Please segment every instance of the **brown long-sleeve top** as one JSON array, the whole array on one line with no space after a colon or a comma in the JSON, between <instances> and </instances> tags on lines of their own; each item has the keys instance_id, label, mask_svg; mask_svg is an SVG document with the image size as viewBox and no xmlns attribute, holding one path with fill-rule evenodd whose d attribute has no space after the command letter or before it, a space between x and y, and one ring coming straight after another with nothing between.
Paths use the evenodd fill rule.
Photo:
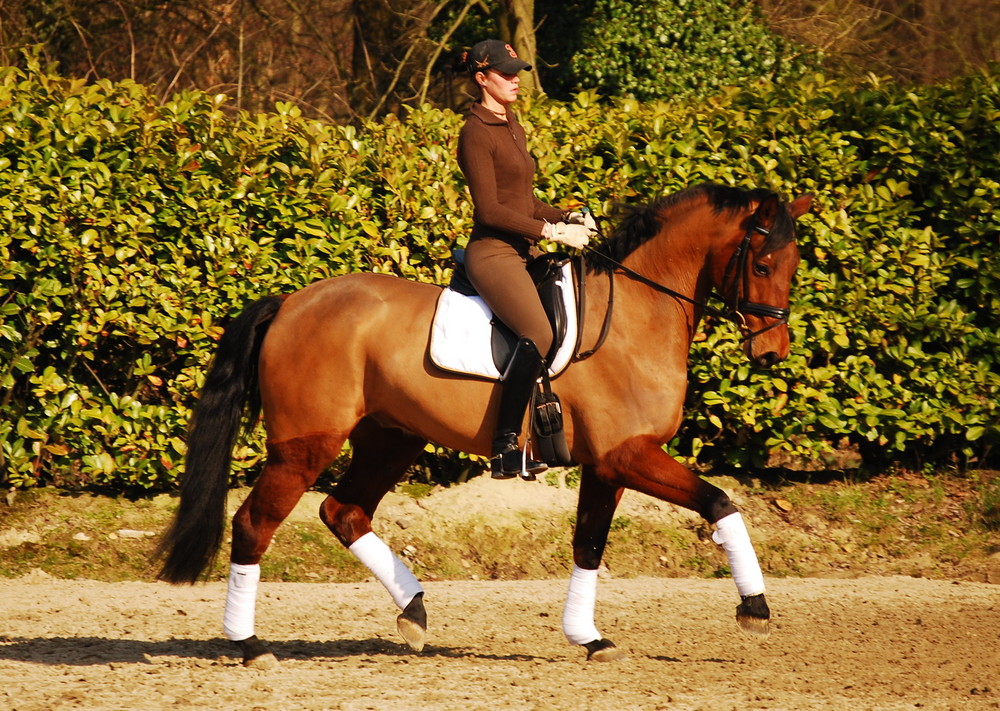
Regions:
<instances>
[{"instance_id":1,"label":"brown long-sleeve top","mask_svg":"<svg viewBox=\"0 0 1000 711\"><path fill-rule=\"evenodd\" d=\"M535 163L527 150L525 131L509 111L507 121L499 118L477 102L473 106L459 135L458 158L460 167L466 178L474 206L474 225L470 239L492 237L511 242L522 239L533 243L539 241L545 221L556 222L563 220L563 212L543 202L533 195L533 182Z\"/></svg>"}]
</instances>

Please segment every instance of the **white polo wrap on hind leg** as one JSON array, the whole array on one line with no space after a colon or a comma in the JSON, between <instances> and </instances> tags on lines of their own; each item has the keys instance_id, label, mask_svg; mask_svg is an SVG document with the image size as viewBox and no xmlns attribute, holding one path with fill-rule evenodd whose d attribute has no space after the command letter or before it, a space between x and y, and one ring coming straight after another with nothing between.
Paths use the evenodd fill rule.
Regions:
<instances>
[{"instance_id":1,"label":"white polo wrap on hind leg","mask_svg":"<svg viewBox=\"0 0 1000 711\"><path fill-rule=\"evenodd\" d=\"M260 565L242 565L231 563L223 623L224 634L229 641L241 641L254 635L255 619L255 605L260 576Z\"/></svg>"},{"instance_id":2,"label":"white polo wrap on hind leg","mask_svg":"<svg viewBox=\"0 0 1000 711\"><path fill-rule=\"evenodd\" d=\"M581 645L603 638L594 623L594 615L598 574L598 570L587 570L574 565L566 600L562 621L563 631L570 644Z\"/></svg>"},{"instance_id":3,"label":"white polo wrap on hind leg","mask_svg":"<svg viewBox=\"0 0 1000 711\"><path fill-rule=\"evenodd\" d=\"M713 540L725 550L734 581L741 597L762 594L765 590L764 580L758 560L740 512L734 512L716 522L716 530L712 536Z\"/></svg>"},{"instance_id":4,"label":"white polo wrap on hind leg","mask_svg":"<svg viewBox=\"0 0 1000 711\"><path fill-rule=\"evenodd\" d=\"M362 536L349 547L350 552L354 554L384 586L392 597L396 605L402 610L418 594L423 592L422 586L409 569L375 533L369 532Z\"/></svg>"}]
</instances>

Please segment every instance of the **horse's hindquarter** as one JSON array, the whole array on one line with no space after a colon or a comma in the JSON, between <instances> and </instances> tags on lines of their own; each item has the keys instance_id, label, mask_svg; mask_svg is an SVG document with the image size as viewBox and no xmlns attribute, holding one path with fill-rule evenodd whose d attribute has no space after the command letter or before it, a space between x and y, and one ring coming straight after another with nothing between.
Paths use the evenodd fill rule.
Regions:
<instances>
[{"instance_id":1,"label":"horse's hindquarter","mask_svg":"<svg viewBox=\"0 0 1000 711\"><path fill-rule=\"evenodd\" d=\"M426 355L431 323L440 287L385 275L353 274L318 282L288 297L271 326L261 350L260 386L269 440L281 441L316 432L349 433L363 416L370 416L384 425L402 428L453 448L472 452L485 446L483 422L493 385L486 382L449 376L430 365Z\"/></svg>"}]
</instances>

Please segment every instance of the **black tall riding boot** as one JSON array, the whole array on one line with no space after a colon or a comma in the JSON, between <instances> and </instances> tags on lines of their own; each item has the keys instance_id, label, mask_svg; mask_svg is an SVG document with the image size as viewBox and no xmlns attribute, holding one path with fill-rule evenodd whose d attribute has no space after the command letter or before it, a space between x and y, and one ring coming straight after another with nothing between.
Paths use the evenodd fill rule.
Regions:
<instances>
[{"instance_id":1,"label":"black tall riding boot","mask_svg":"<svg viewBox=\"0 0 1000 711\"><path fill-rule=\"evenodd\" d=\"M496 431L492 445L491 474L493 478L502 479L514 477L522 473L522 453L519 446L519 439L526 410L531 399L534 387L543 366L543 360L532 340L523 337L518 343L508 365L501 384L502 389ZM535 475L547 469L546 464L529 459L524 462L524 471L533 479Z\"/></svg>"}]
</instances>

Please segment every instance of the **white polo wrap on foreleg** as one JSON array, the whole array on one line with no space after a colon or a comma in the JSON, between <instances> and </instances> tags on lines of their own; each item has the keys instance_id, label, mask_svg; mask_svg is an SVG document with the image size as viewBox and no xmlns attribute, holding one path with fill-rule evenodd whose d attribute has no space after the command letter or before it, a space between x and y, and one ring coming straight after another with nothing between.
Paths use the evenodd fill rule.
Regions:
<instances>
[{"instance_id":1,"label":"white polo wrap on foreleg","mask_svg":"<svg viewBox=\"0 0 1000 711\"><path fill-rule=\"evenodd\" d=\"M562 621L563 631L570 644L581 645L603 638L594 623L594 615L598 574L597 570L587 570L574 565L566 600Z\"/></svg>"},{"instance_id":2,"label":"white polo wrap on foreleg","mask_svg":"<svg viewBox=\"0 0 1000 711\"><path fill-rule=\"evenodd\" d=\"M392 597L396 605L402 610L418 594L423 592L422 586L409 569L374 532L369 532L361 537L348 548L385 587Z\"/></svg>"},{"instance_id":3,"label":"white polo wrap on foreleg","mask_svg":"<svg viewBox=\"0 0 1000 711\"><path fill-rule=\"evenodd\" d=\"M740 512L734 512L716 522L716 530L712 536L713 540L724 548L738 593L743 597L761 594L765 591L763 576L758 560Z\"/></svg>"},{"instance_id":4,"label":"white polo wrap on foreleg","mask_svg":"<svg viewBox=\"0 0 1000 711\"><path fill-rule=\"evenodd\" d=\"M241 641L254 635L255 619L255 605L260 576L260 565L242 565L231 563L223 623L224 633L227 639L233 641Z\"/></svg>"}]
</instances>

